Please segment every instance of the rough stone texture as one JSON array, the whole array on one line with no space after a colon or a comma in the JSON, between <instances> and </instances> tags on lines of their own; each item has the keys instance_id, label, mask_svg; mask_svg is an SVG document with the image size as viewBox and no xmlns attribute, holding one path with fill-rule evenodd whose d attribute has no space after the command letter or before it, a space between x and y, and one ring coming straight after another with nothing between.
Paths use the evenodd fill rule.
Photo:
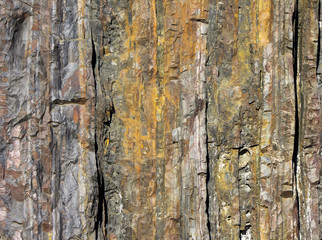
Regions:
<instances>
[{"instance_id":1,"label":"rough stone texture","mask_svg":"<svg viewBox=\"0 0 322 240\"><path fill-rule=\"evenodd\" d=\"M322 93L321 21L322 17L321 2L314 0L92 0L0 0L0 239L181 239L185 240L236 239L322 239L321 97Z\"/></svg>"},{"instance_id":2,"label":"rough stone texture","mask_svg":"<svg viewBox=\"0 0 322 240\"><path fill-rule=\"evenodd\" d=\"M80 238L89 239L95 236L95 225L98 207L98 189L95 144L95 86L92 68L92 45L90 27L90 2L70 0L66 1L7 1L1 1L1 96L1 136L1 151L0 216L2 235L10 239L72 239Z\"/></svg>"}]
</instances>

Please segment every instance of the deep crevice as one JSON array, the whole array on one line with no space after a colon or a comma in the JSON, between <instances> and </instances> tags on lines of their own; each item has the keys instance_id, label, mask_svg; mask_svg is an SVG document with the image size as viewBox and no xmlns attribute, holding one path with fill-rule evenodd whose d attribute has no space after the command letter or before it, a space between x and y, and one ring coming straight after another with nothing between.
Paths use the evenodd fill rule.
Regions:
<instances>
[{"instance_id":1,"label":"deep crevice","mask_svg":"<svg viewBox=\"0 0 322 240\"><path fill-rule=\"evenodd\" d=\"M208 101L208 99L206 99L206 102L205 107L206 105L205 112L205 120L206 138L206 150L207 148L206 155L207 166L206 185L206 206L207 222L207 226L209 235L209 239L211 240L211 231L210 216L210 212L209 193L208 186L209 188L210 174L210 161L208 151L208 134L207 119ZM206 95L207 97L207 94Z\"/></svg>"},{"instance_id":2,"label":"deep crevice","mask_svg":"<svg viewBox=\"0 0 322 240\"><path fill-rule=\"evenodd\" d=\"M106 225L107 219L107 205L105 197L105 186L103 177L101 176L100 169L100 165L98 161L98 157L95 158L97 158L96 165L97 169L98 187L99 192L98 193L98 206L97 219L95 223L95 226L96 240L99 239L99 233L101 230L105 236L106 234L105 230L106 231L105 227L102 229L102 224ZM97 154L98 147L96 139L95 141L95 150Z\"/></svg>"},{"instance_id":3,"label":"deep crevice","mask_svg":"<svg viewBox=\"0 0 322 240\"><path fill-rule=\"evenodd\" d=\"M317 73L315 74L320 75L319 69L320 59L320 55L321 47L320 45L321 31L320 27L321 23L320 24L321 18L320 20L321 16L320 17L321 9L321 1L319 1L318 14L318 37L317 54L316 67Z\"/></svg>"},{"instance_id":4,"label":"deep crevice","mask_svg":"<svg viewBox=\"0 0 322 240\"><path fill-rule=\"evenodd\" d=\"M95 225L95 235L96 233L95 239L99 239L99 232L102 230L102 233L105 228L103 226L103 230L102 228L102 224L105 224L104 219L106 222L107 212L107 206L105 198L105 190L104 179L101 173L98 143L98 133L97 135L98 127L98 120L96 116L95 137L94 135L95 143L95 151L97 174L98 194L97 213ZM97 62L97 56L96 52L95 45L92 33L91 34L92 51L92 55L91 64L94 84L95 98L95 105L97 105L97 93L98 89L97 88L96 77L95 73ZM97 116L97 114L94 115Z\"/></svg>"},{"instance_id":5,"label":"deep crevice","mask_svg":"<svg viewBox=\"0 0 322 240\"><path fill-rule=\"evenodd\" d=\"M85 105L87 101L87 99L85 98L74 98L69 100L55 99L53 102L53 104L58 105L68 105L72 104L79 105Z\"/></svg>"},{"instance_id":6,"label":"deep crevice","mask_svg":"<svg viewBox=\"0 0 322 240\"><path fill-rule=\"evenodd\" d=\"M297 86L298 64L297 62L298 58L298 53L299 23L299 19L298 0L296 0L293 14L292 18L293 28L293 47L292 51L293 57L293 67L294 87L295 109L295 121L294 142L292 160L294 172L295 195L295 202L297 210L298 238L300 235L300 210L298 190L297 179L298 162L299 140L299 114L298 103Z\"/></svg>"},{"instance_id":7,"label":"deep crevice","mask_svg":"<svg viewBox=\"0 0 322 240\"><path fill-rule=\"evenodd\" d=\"M95 90L95 96L96 94L96 80L95 71L97 59L97 53L96 55L95 45L93 37L93 36L91 33L92 38L91 36L92 48L92 61L91 59L92 71L94 80Z\"/></svg>"}]
</instances>

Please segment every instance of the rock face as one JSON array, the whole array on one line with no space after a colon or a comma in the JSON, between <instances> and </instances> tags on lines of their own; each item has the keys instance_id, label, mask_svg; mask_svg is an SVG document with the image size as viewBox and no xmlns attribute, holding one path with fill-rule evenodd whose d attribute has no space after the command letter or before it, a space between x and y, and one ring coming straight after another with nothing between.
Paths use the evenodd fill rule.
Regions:
<instances>
[{"instance_id":1,"label":"rock face","mask_svg":"<svg viewBox=\"0 0 322 240\"><path fill-rule=\"evenodd\" d=\"M318 0L222 0L0 0L0 239L176 239L189 240L232 239L322 239L322 178L320 137L321 133L322 59L321 50L322 11Z\"/></svg>"}]
</instances>

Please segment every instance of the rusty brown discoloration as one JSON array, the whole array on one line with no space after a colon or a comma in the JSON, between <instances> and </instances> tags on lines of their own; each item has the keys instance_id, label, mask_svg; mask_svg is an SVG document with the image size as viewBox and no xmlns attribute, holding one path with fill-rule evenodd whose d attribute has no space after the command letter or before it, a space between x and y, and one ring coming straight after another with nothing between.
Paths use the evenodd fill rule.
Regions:
<instances>
[{"instance_id":1,"label":"rusty brown discoloration","mask_svg":"<svg viewBox=\"0 0 322 240\"><path fill-rule=\"evenodd\" d=\"M322 208L318 186L321 176L320 142L321 126L321 82L319 16L319 2L314 0L223 0L52 0L25 1L15 0L0 0L0 148L0 238L19 239L231 239L319 239L319 220Z\"/></svg>"}]
</instances>

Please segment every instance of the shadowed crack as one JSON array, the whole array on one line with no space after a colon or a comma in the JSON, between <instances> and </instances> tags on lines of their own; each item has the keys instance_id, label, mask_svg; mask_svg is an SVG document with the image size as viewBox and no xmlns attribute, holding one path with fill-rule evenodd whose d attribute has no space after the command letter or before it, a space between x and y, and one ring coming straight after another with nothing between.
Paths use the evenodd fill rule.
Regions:
<instances>
[{"instance_id":1,"label":"shadowed crack","mask_svg":"<svg viewBox=\"0 0 322 240\"><path fill-rule=\"evenodd\" d=\"M68 105L72 104L81 105L85 105L87 101L87 99L83 98L74 98L76 99L67 100L55 99L53 102L53 104L60 105Z\"/></svg>"},{"instance_id":2,"label":"shadowed crack","mask_svg":"<svg viewBox=\"0 0 322 240\"><path fill-rule=\"evenodd\" d=\"M298 190L297 176L298 164L298 158L299 136L299 114L298 105L297 84L298 66L297 62L298 54L298 40L299 34L298 30L299 26L299 18L298 13L299 15L298 6L298 0L296 0L294 11L292 18L293 26L293 52L292 50L293 58L293 67L294 87L295 109L295 122L294 143L292 159L294 173L295 195L296 206L297 210L297 215L298 235L300 235L300 210Z\"/></svg>"}]
</instances>

